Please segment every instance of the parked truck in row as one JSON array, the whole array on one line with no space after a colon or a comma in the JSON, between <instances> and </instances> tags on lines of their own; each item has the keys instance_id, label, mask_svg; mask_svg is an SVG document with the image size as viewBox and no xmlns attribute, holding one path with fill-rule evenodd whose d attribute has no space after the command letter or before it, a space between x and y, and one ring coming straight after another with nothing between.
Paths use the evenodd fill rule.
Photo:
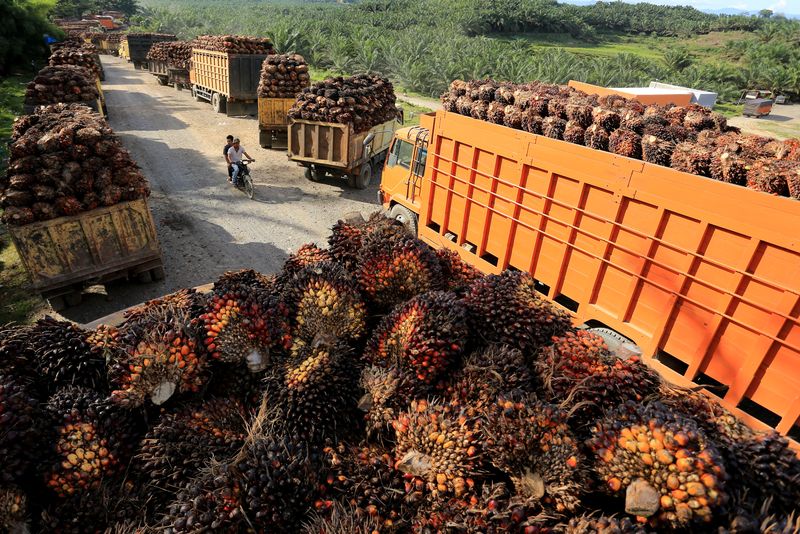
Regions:
<instances>
[{"instance_id":1,"label":"parked truck in row","mask_svg":"<svg viewBox=\"0 0 800 534\"><path fill-rule=\"evenodd\" d=\"M123 41L126 45L125 53L128 60L133 63L135 69L143 69L148 67L147 55L152 45L157 42L166 41L171 41L176 39L175 35L167 34L160 34L144 33L140 34L134 33L129 33ZM121 50L120 55L124 55Z\"/></svg>"},{"instance_id":2,"label":"parked truck in row","mask_svg":"<svg viewBox=\"0 0 800 534\"><path fill-rule=\"evenodd\" d=\"M238 54L200 49L193 49L189 76L192 86L192 93L196 100L210 102L215 112L231 115L255 115L257 111L257 90L262 64L267 54Z\"/></svg>"},{"instance_id":3,"label":"parked truck in row","mask_svg":"<svg viewBox=\"0 0 800 534\"><path fill-rule=\"evenodd\" d=\"M394 135L382 173L378 199L389 212L431 246L456 251L462 259L489 274L515 268L532 274L539 292L573 314L575 322L598 329L610 342L642 353L644 360L670 382L702 389L755 428L772 428L796 441L800 424L800 239L800 201L772 195L444 111L423 115L420 126L400 129ZM321 160L331 145L313 145Z\"/></svg>"},{"instance_id":4,"label":"parked truck in row","mask_svg":"<svg viewBox=\"0 0 800 534\"><path fill-rule=\"evenodd\" d=\"M148 70L157 80L160 85L165 86L171 86L178 90L187 89L191 88L191 83L189 75L189 69L172 67L165 61L159 60L148 60Z\"/></svg>"}]
</instances>

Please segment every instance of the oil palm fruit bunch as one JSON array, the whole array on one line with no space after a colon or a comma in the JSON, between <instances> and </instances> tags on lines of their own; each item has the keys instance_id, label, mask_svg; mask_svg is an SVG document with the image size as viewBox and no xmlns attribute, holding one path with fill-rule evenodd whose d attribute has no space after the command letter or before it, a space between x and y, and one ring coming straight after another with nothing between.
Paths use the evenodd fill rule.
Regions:
<instances>
[{"instance_id":1,"label":"oil palm fruit bunch","mask_svg":"<svg viewBox=\"0 0 800 534\"><path fill-rule=\"evenodd\" d=\"M267 388L261 410L273 426L273 432L280 435L298 437L312 443L320 443L327 439L337 439L356 428L359 418L356 413L358 398L357 384L359 377L358 365L347 348L341 345L320 345L315 347L308 346L301 349L294 358L269 370L265 379Z\"/></svg>"},{"instance_id":2,"label":"oil palm fruit bunch","mask_svg":"<svg viewBox=\"0 0 800 534\"><path fill-rule=\"evenodd\" d=\"M322 262L328 262L333 259L327 250L319 248L315 243L308 243L303 245L295 252L290 254L283 266L280 278L284 280L288 280L305 268L315 265Z\"/></svg>"},{"instance_id":3,"label":"oil palm fruit bunch","mask_svg":"<svg viewBox=\"0 0 800 534\"><path fill-rule=\"evenodd\" d=\"M60 498L49 503L41 512L38 522L39 530L45 532L55 532L67 534L106 533L113 523L134 517L141 516L144 505L138 490L131 481L105 480L97 486L65 498Z\"/></svg>"},{"instance_id":4,"label":"oil palm fruit bunch","mask_svg":"<svg viewBox=\"0 0 800 534\"><path fill-rule=\"evenodd\" d=\"M163 308L165 310L173 309L180 310L187 315L190 319L199 315L205 307L206 303L206 296L198 292L194 289L182 289L158 298L149 300L124 312L125 320L121 326L122 330L127 325L140 322L155 321L159 319L159 314ZM115 337L119 337L118 333Z\"/></svg>"},{"instance_id":5,"label":"oil palm fruit bunch","mask_svg":"<svg viewBox=\"0 0 800 534\"><path fill-rule=\"evenodd\" d=\"M622 118L617 111L597 106L592 111L593 124L597 125L600 129L606 132L610 132L619 128L621 124Z\"/></svg>"},{"instance_id":6,"label":"oil palm fruit bunch","mask_svg":"<svg viewBox=\"0 0 800 534\"><path fill-rule=\"evenodd\" d=\"M618 129L609 134L609 151L615 154L636 159L642 159L642 144L641 136L632 130L622 129Z\"/></svg>"},{"instance_id":7,"label":"oil palm fruit bunch","mask_svg":"<svg viewBox=\"0 0 800 534\"><path fill-rule=\"evenodd\" d=\"M169 504L160 525L165 531L177 534L187 533L208 532L227 534L237 534L245 530L244 526L245 520L244 502L245 496L240 474L233 464L213 462L197 478L184 486L174 501Z\"/></svg>"},{"instance_id":8,"label":"oil palm fruit bunch","mask_svg":"<svg viewBox=\"0 0 800 534\"><path fill-rule=\"evenodd\" d=\"M140 444L135 463L144 476L150 488L158 492L174 493L192 479L199 475L202 468L213 458L218 461L228 461L240 450L247 435L246 428L247 413L242 403L232 398L214 398L189 404L175 411L164 413L157 422L147 433Z\"/></svg>"},{"instance_id":9,"label":"oil palm fruit bunch","mask_svg":"<svg viewBox=\"0 0 800 534\"><path fill-rule=\"evenodd\" d=\"M0 325L0 374L10 373L20 377L24 375L32 378L36 376L35 364L34 363L35 359L29 342L31 327L11 324Z\"/></svg>"},{"instance_id":10,"label":"oil palm fruit bunch","mask_svg":"<svg viewBox=\"0 0 800 534\"><path fill-rule=\"evenodd\" d=\"M742 154L740 145L733 143L730 144L724 144L714 149L711 160L710 167L711 176L718 180L737 185L746 185L748 174L748 168L752 161Z\"/></svg>"},{"instance_id":11,"label":"oil palm fruit bunch","mask_svg":"<svg viewBox=\"0 0 800 534\"><path fill-rule=\"evenodd\" d=\"M637 523L626 517L621 517L609 516L598 514L584 515L571 518L560 532L567 534L647 534L647 529L642 525Z\"/></svg>"},{"instance_id":12,"label":"oil palm fruit bunch","mask_svg":"<svg viewBox=\"0 0 800 534\"><path fill-rule=\"evenodd\" d=\"M293 341L292 350L295 354L302 346L323 342L329 345L339 341L350 342L355 341L364 335L366 327L366 308L360 294L358 286L349 273L338 264L331 262L324 262L304 268L285 286L284 299L290 309L293 328Z\"/></svg>"},{"instance_id":13,"label":"oil palm fruit bunch","mask_svg":"<svg viewBox=\"0 0 800 534\"><path fill-rule=\"evenodd\" d=\"M382 311L387 311L418 294L439 289L442 285L441 268L436 254L425 244L408 234L403 226L398 225L380 227L366 237L359 255L359 263L356 276L365 299L372 308Z\"/></svg>"},{"instance_id":14,"label":"oil palm fruit bunch","mask_svg":"<svg viewBox=\"0 0 800 534\"><path fill-rule=\"evenodd\" d=\"M580 497L585 487L585 462L580 452L578 443L566 423L566 415L554 406L537 401L534 397L517 394L500 396L486 408L483 429L485 440L483 447L487 458L497 468L510 475L517 496L529 503L541 503L559 512L572 511L578 508Z\"/></svg>"},{"instance_id":15,"label":"oil palm fruit bunch","mask_svg":"<svg viewBox=\"0 0 800 534\"><path fill-rule=\"evenodd\" d=\"M582 145L584 144L585 133L585 129L576 122L574 121L568 121L566 124L563 136L563 139L568 142L575 144Z\"/></svg>"},{"instance_id":16,"label":"oil palm fruit bunch","mask_svg":"<svg viewBox=\"0 0 800 534\"><path fill-rule=\"evenodd\" d=\"M652 525L677 528L710 523L718 509L726 503L727 496L724 486L727 477L720 455L701 429L692 421L668 410L663 404L656 402L644 405L628 401L596 423L592 438L586 443L595 461L594 472L612 495L626 492L626 511L647 521ZM634 499L629 488L637 488Z\"/></svg>"},{"instance_id":17,"label":"oil palm fruit bunch","mask_svg":"<svg viewBox=\"0 0 800 534\"><path fill-rule=\"evenodd\" d=\"M206 379L204 371L207 364L203 346L197 340L197 329L192 318L185 309L168 304L150 307L147 316L141 316L135 321L128 320L121 328L120 335L125 351L109 365L109 374L113 387L111 394L112 401L125 406L142 406L147 399L159 406L177 392L199 392Z\"/></svg>"},{"instance_id":18,"label":"oil palm fruit bunch","mask_svg":"<svg viewBox=\"0 0 800 534\"><path fill-rule=\"evenodd\" d=\"M596 150L608 151L610 139L608 131L602 127L599 123L594 123L585 130L584 141L585 146L592 148Z\"/></svg>"},{"instance_id":19,"label":"oil palm fruit bunch","mask_svg":"<svg viewBox=\"0 0 800 534\"><path fill-rule=\"evenodd\" d=\"M297 532L303 519L314 507L314 495L319 483L319 459L316 453L308 449L307 443L297 441L293 436L278 437L273 435L248 436L248 443L234 462L236 470L241 475L242 497L247 516L259 532Z\"/></svg>"},{"instance_id":20,"label":"oil palm fruit bunch","mask_svg":"<svg viewBox=\"0 0 800 534\"><path fill-rule=\"evenodd\" d=\"M665 166L669 166L675 145L672 141L665 140L654 135L646 134L642 138L642 152L644 161L658 165Z\"/></svg>"},{"instance_id":21,"label":"oil palm fruit bunch","mask_svg":"<svg viewBox=\"0 0 800 534\"><path fill-rule=\"evenodd\" d=\"M542 135L554 139L563 140L567 122L559 116L550 115L550 116L544 118L542 125Z\"/></svg>"},{"instance_id":22,"label":"oil palm fruit bunch","mask_svg":"<svg viewBox=\"0 0 800 534\"><path fill-rule=\"evenodd\" d=\"M363 357L367 362L381 366L398 366L414 373L419 381L430 385L449 367L455 364L464 350L469 335L466 309L453 293L442 291L433 291L416 296L397 308L383 319L368 342Z\"/></svg>"},{"instance_id":23,"label":"oil palm fruit bunch","mask_svg":"<svg viewBox=\"0 0 800 534\"><path fill-rule=\"evenodd\" d=\"M256 37L236 35L201 35L196 38L195 42L197 47L202 49L229 53L232 54L262 54L267 55L274 54L273 45L269 38ZM172 35L170 40L174 40L176 36Z\"/></svg>"},{"instance_id":24,"label":"oil palm fruit bunch","mask_svg":"<svg viewBox=\"0 0 800 534\"><path fill-rule=\"evenodd\" d=\"M345 505L334 501L324 512L315 512L308 521L304 523L302 532L306 534L374 534L382 532L380 521L368 515L359 514L352 506Z\"/></svg>"},{"instance_id":25,"label":"oil palm fruit bunch","mask_svg":"<svg viewBox=\"0 0 800 534\"><path fill-rule=\"evenodd\" d=\"M351 272L356 272L358 264L359 254L366 236L379 229L396 223L379 212L374 212L366 221L360 216L354 219L340 220L332 227L331 234L328 238L330 256Z\"/></svg>"},{"instance_id":26,"label":"oil palm fruit bunch","mask_svg":"<svg viewBox=\"0 0 800 534\"><path fill-rule=\"evenodd\" d=\"M696 175L710 177L711 173L710 168L712 155L711 150L703 146L693 142L681 142L676 145L671 157L670 165L674 169Z\"/></svg>"},{"instance_id":27,"label":"oil palm fruit bunch","mask_svg":"<svg viewBox=\"0 0 800 534\"><path fill-rule=\"evenodd\" d=\"M4 371L0 373L0 454L5 465L0 473L0 481L4 484L24 480L29 467L35 458L36 449L41 435L41 414L38 397L30 381L22 377Z\"/></svg>"},{"instance_id":28,"label":"oil palm fruit bunch","mask_svg":"<svg viewBox=\"0 0 800 534\"><path fill-rule=\"evenodd\" d=\"M108 389L106 378L106 362L102 355L88 342L89 332L68 321L60 321L48 316L39 320L29 332L31 349L34 357L36 370L40 377L40 382L51 392L59 388L72 385L81 386L103 391Z\"/></svg>"},{"instance_id":29,"label":"oil palm fruit bunch","mask_svg":"<svg viewBox=\"0 0 800 534\"><path fill-rule=\"evenodd\" d=\"M323 456L323 473L321 477L321 487L322 499L316 504L319 509L330 509L332 514L336 512L335 503L346 506L356 518L368 518L376 522L379 532L401 532L407 528L413 514L419 503L412 500L413 495L406 494L407 483L402 473L394 469L394 458L390 451L372 445L360 446L340 444L334 447L326 447Z\"/></svg>"},{"instance_id":30,"label":"oil palm fruit bunch","mask_svg":"<svg viewBox=\"0 0 800 534\"><path fill-rule=\"evenodd\" d=\"M54 67L48 66L41 69L33 80L28 84L25 95L25 104L29 106L46 105L61 102L93 102L97 100L98 96L96 81L94 74L84 67L71 65L60 65Z\"/></svg>"},{"instance_id":31,"label":"oil palm fruit bunch","mask_svg":"<svg viewBox=\"0 0 800 534\"><path fill-rule=\"evenodd\" d=\"M223 295L229 292L233 292L245 288L252 290L269 290L273 289L275 281L274 277L264 275L252 269L243 269L236 271L227 271L214 282L213 289L213 293L219 295Z\"/></svg>"},{"instance_id":32,"label":"oil palm fruit bunch","mask_svg":"<svg viewBox=\"0 0 800 534\"><path fill-rule=\"evenodd\" d=\"M499 394L512 392L533 393L533 375L521 351L505 345L490 345L472 352L465 358L463 364L445 384L445 397L454 401L461 405L469 405L481 408L493 404Z\"/></svg>"},{"instance_id":33,"label":"oil palm fruit bunch","mask_svg":"<svg viewBox=\"0 0 800 534\"><path fill-rule=\"evenodd\" d=\"M544 397L549 401L558 404L569 400L572 405L570 412L571 423L577 427L588 425L605 410L613 407L627 400L640 401L657 392L661 382L657 374L634 357L624 360L611 354L602 338L584 330L570 331L562 336L554 338L553 345L542 349L535 365L537 374L543 386Z\"/></svg>"},{"instance_id":34,"label":"oil palm fruit bunch","mask_svg":"<svg viewBox=\"0 0 800 534\"><path fill-rule=\"evenodd\" d=\"M789 196L788 180L796 181L800 173L800 162L796 162L783 160L762 160L754 161L747 169L747 187L753 189L775 195L784 196Z\"/></svg>"},{"instance_id":35,"label":"oil palm fruit bunch","mask_svg":"<svg viewBox=\"0 0 800 534\"><path fill-rule=\"evenodd\" d=\"M505 344L526 351L533 351L549 342L552 336L561 335L569 329L571 324L569 315L537 294L533 278L529 274L516 271L505 271L498 275L489 275L474 281L463 300L467 308L469 325L485 342Z\"/></svg>"},{"instance_id":36,"label":"oil palm fruit bunch","mask_svg":"<svg viewBox=\"0 0 800 534\"><path fill-rule=\"evenodd\" d=\"M28 528L28 500L26 494L20 489L14 486L2 486L0 489L0 530L12 534L20 534L31 531Z\"/></svg>"},{"instance_id":37,"label":"oil palm fruit bunch","mask_svg":"<svg viewBox=\"0 0 800 534\"><path fill-rule=\"evenodd\" d=\"M447 248L442 248L434 250L438 258L445 286L443 289L459 293L465 289L475 280L483 276L477 269L462 260L457 252Z\"/></svg>"},{"instance_id":38,"label":"oil palm fruit bunch","mask_svg":"<svg viewBox=\"0 0 800 534\"><path fill-rule=\"evenodd\" d=\"M229 397L234 398L243 404L249 413L257 409L261 402L264 391L263 377L264 373L253 372L245 361L232 364L212 362L209 368L208 388L203 392L205 397Z\"/></svg>"},{"instance_id":39,"label":"oil palm fruit bunch","mask_svg":"<svg viewBox=\"0 0 800 534\"><path fill-rule=\"evenodd\" d=\"M482 441L481 422L474 412L465 407L459 408L421 399L412 401L407 411L400 414L392 424L396 434L395 459L395 468L404 473L415 491L429 495L435 499L449 495L460 496L471 490L474 485L473 477L479 473Z\"/></svg>"},{"instance_id":40,"label":"oil palm fruit bunch","mask_svg":"<svg viewBox=\"0 0 800 534\"><path fill-rule=\"evenodd\" d=\"M359 401L358 408L363 411L368 435L373 438L377 438L382 441L392 439L394 435L388 436L392 422L408 405L409 399L424 398L432 392L430 386L421 382L411 370L398 366L387 366L369 365L362 372L360 385L365 392Z\"/></svg>"},{"instance_id":41,"label":"oil palm fruit bunch","mask_svg":"<svg viewBox=\"0 0 800 534\"><path fill-rule=\"evenodd\" d=\"M48 401L45 408L47 430L52 438L49 454L50 464L44 467L45 484L56 496L65 499L99 488L102 482L124 471L138 436L138 425L133 415L112 403L93 390L70 386L55 393Z\"/></svg>"}]
</instances>

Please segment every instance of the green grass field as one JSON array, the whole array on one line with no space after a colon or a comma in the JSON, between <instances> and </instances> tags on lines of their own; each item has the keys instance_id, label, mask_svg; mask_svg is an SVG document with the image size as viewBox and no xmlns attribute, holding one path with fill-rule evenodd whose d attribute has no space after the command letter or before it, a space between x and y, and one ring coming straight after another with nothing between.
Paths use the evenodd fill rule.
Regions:
<instances>
[{"instance_id":1,"label":"green grass field","mask_svg":"<svg viewBox=\"0 0 800 534\"><path fill-rule=\"evenodd\" d=\"M0 81L0 170L5 169L5 161L7 157L7 143L10 137L13 122L15 118L22 110L23 101L26 85L30 75L13 75Z\"/></svg>"}]
</instances>

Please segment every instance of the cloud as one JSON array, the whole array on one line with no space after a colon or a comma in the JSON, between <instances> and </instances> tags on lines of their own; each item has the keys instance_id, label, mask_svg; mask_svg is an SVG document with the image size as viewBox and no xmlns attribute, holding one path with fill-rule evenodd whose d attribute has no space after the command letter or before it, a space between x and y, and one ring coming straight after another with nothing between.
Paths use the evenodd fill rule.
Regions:
<instances>
[{"instance_id":1,"label":"cloud","mask_svg":"<svg viewBox=\"0 0 800 534\"><path fill-rule=\"evenodd\" d=\"M773 11L780 11L786 8L787 4L787 0L778 0L777 2L769 6L768 9L772 10Z\"/></svg>"}]
</instances>

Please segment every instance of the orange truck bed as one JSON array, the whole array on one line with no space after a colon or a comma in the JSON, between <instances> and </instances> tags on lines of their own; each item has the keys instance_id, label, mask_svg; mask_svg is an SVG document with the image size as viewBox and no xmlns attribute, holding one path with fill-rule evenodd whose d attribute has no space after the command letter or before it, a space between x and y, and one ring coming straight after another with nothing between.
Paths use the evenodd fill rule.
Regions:
<instances>
[{"instance_id":1,"label":"orange truck bed","mask_svg":"<svg viewBox=\"0 0 800 534\"><path fill-rule=\"evenodd\" d=\"M610 327L633 340L642 348L646 361L669 381L688 386L703 386L719 396L722 403L756 428L770 427L797 440L800 433L800 252L800 201L771 195L443 111L423 116L421 125L430 130L426 169L414 195L403 202L419 214L419 237L435 247L448 247L485 272L499 272L510 267L532 273L542 294L572 311L577 323L593 321Z\"/></svg>"}]
</instances>

